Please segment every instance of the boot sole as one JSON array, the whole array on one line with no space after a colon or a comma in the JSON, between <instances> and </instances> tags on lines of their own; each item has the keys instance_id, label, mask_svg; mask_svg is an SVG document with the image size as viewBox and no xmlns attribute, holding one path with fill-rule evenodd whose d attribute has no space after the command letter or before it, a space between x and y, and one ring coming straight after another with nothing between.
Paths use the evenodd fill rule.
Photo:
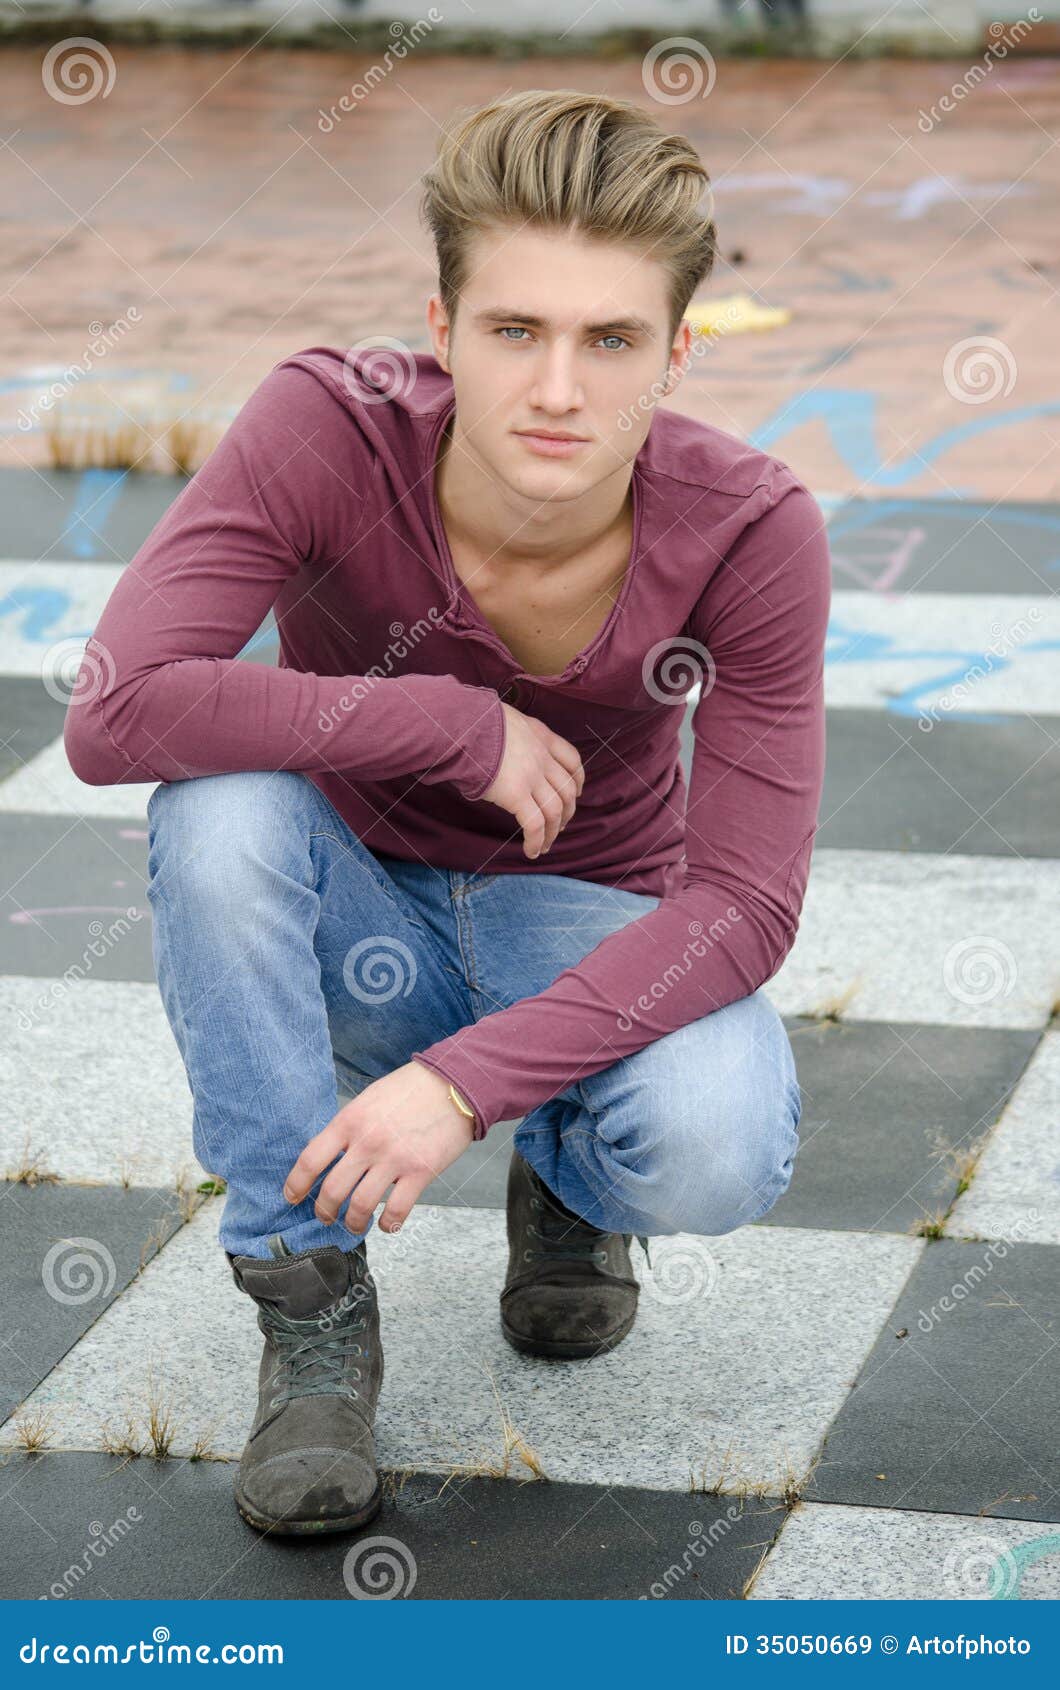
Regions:
<instances>
[{"instance_id":1,"label":"boot sole","mask_svg":"<svg viewBox=\"0 0 1060 1690\"><path fill-rule=\"evenodd\" d=\"M307 1536L354 1530L370 1521L380 1510L383 1497L382 1481L377 1481L376 1488L368 1502L351 1515L316 1521L293 1521L282 1519L273 1520L259 1514L245 1500L236 1488L235 1494L236 1506L243 1519L257 1529L274 1535Z\"/></svg>"},{"instance_id":2,"label":"boot sole","mask_svg":"<svg viewBox=\"0 0 1060 1690\"><path fill-rule=\"evenodd\" d=\"M511 1346L522 1353L557 1359L589 1359L609 1352L628 1335L634 1324L637 1312L635 1308L628 1320L618 1329L604 1339L587 1342L530 1339L511 1328L502 1315L501 1326L503 1335Z\"/></svg>"}]
</instances>

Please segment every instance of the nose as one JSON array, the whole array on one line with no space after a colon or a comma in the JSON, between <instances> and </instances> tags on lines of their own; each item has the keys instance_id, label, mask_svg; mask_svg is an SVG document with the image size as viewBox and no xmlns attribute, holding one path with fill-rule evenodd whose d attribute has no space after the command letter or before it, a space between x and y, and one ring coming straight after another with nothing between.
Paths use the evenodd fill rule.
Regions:
<instances>
[{"instance_id":1,"label":"nose","mask_svg":"<svg viewBox=\"0 0 1060 1690\"><path fill-rule=\"evenodd\" d=\"M576 366L574 349L561 338L543 346L537 377L531 395L531 402L539 409L554 417L561 417L582 407L584 399Z\"/></svg>"}]
</instances>

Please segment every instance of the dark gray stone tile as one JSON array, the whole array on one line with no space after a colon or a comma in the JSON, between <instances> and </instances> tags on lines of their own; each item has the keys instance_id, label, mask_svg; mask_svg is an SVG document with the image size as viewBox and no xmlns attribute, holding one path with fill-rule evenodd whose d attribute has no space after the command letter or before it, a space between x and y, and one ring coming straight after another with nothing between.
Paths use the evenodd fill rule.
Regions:
<instances>
[{"instance_id":1,"label":"dark gray stone tile","mask_svg":"<svg viewBox=\"0 0 1060 1690\"><path fill-rule=\"evenodd\" d=\"M66 703L51 697L38 678L5 675L0 678L0 780L17 771L62 733L66 710Z\"/></svg>"},{"instance_id":2,"label":"dark gray stone tile","mask_svg":"<svg viewBox=\"0 0 1060 1690\"><path fill-rule=\"evenodd\" d=\"M949 1206L957 1194L959 1171L952 1153L966 1150L987 1135L1023 1073L1041 1036L1037 1030L971 1029L865 1022L835 1022L786 1017L803 1098L799 1148L789 1189L764 1218L764 1224L904 1233L921 1219Z\"/></svg>"},{"instance_id":3,"label":"dark gray stone tile","mask_svg":"<svg viewBox=\"0 0 1060 1690\"><path fill-rule=\"evenodd\" d=\"M1060 855L1060 809L1054 798L1060 781L1060 723L1017 715L992 724L941 720L926 734L914 720L877 710L836 708L826 712L827 759L817 844L829 847L1050 858ZM681 723L681 760L687 782L691 778L693 744L691 705Z\"/></svg>"},{"instance_id":4,"label":"dark gray stone tile","mask_svg":"<svg viewBox=\"0 0 1060 1690\"><path fill-rule=\"evenodd\" d=\"M93 936L126 916L125 925L115 943L107 943L101 956L88 952L92 979L153 981L150 909L146 897L147 823L128 820L0 812L0 860L5 865L0 890L0 969L1 973L56 978L74 963L83 965ZM130 908L140 912L140 919L126 917Z\"/></svg>"},{"instance_id":5,"label":"dark gray stone tile","mask_svg":"<svg viewBox=\"0 0 1060 1690\"><path fill-rule=\"evenodd\" d=\"M989 1131L1020 1078L1041 1036L1038 1031L972 1030L859 1022L824 1022L793 1016L785 1019L795 1055L803 1101L799 1151L791 1186L760 1224L904 1233L923 1217L948 1206L957 1193L958 1171L952 1156ZM495 1208L505 1207L507 1173L517 1122L499 1122L425 1189L422 1201L434 1204Z\"/></svg>"},{"instance_id":6,"label":"dark gray stone tile","mask_svg":"<svg viewBox=\"0 0 1060 1690\"><path fill-rule=\"evenodd\" d=\"M175 1192L148 1188L92 1187L46 1183L32 1185L11 1180L0 1182L0 1228L4 1242L0 1258L0 1306L5 1311L0 1345L0 1419L6 1419L129 1284L140 1268L182 1224Z\"/></svg>"},{"instance_id":7,"label":"dark gray stone tile","mask_svg":"<svg viewBox=\"0 0 1060 1690\"><path fill-rule=\"evenodd\" d=\"M427 1600L736 1598L784 1521L784 1505L771 1499L740 1499L630 1488L489 1479L444 1480L440 1475L414 1474L390 1489L380 1514L360 1532L306 1541L262 1535L242 1521L234 1505L232 1464L119 1459L97 1454L49 1452L36 1456L10 1455L0 1467L0 1588L8 1598L195 1599L351 1600L351 1586ZM364 1570L373 1540L385 1539L375 1568L380 1583L366 1584Z\"/></svg>"},{"instance_id":8,"label":"dark gray stone tile","mask_svg":"<svg viewBox=\"0 0 1060 1690\"><path fill-rule=\"evenodd\" d=\"M36 470L0 469L0 493L5 515L4 550L8 557L114 563L128 562L187 481L184 477L99 469L83 470Z\"/></svg>"},{"instance_id":9,"label":"dark gray stone tile","mask_svg":"<svg viewBox=\"0 0 1060 1690\"><path fill-rule=\"evenodd\" d=\"M1057 1406L1060 1394L1060 1246L1013 1243L972 1243L946 1239L928 1244L825 1440L821 1460L805 1494L809 1500L1048 1521L1055 1521L1060 1503L1060 1442L1057 1437Z\"/></svg>"},{"instance_id":10,"label":"dark gray stone tile","mask_svg":"<svg viewBox=\"0 0 1060 1690\"><path fill-rule=\"evenodd\" d=\"M891 500L850 500L834 511L828 526L835 588L849 590L1037 593L1044 587L1056 588L1060 574L1060 506L1050 503L1015 503L983 504L962 500L918 500L899 497Z\"/></svg>"},{"instance_id":11,"label":"dark gray stone tile","mask_svg":"<svg viewBox=\"0 0 1060 1690\"><path fill-rule=\"evenodd\" d=\"M827 712L827 766L817 839L820 846L1029 857L1060 856L1060 722L1015 715L999 722L981 723L943 720L924 733L915 720L871 710L838 709Z\"/></svg>"}]
</instances>

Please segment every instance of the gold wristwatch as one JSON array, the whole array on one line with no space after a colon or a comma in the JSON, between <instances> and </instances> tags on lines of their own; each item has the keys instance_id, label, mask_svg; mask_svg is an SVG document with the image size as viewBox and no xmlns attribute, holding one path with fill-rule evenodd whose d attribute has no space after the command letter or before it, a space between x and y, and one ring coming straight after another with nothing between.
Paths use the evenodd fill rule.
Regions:
<instances>
[{"instance_id":1,"label":"gold wristwatch","mask_svg":"<svg viewBox=\"0 0 1060 1690\"><path fill-rule=\"evenodd\" d=\"M448 1088L450 1097L461 1112L472 1121L473 1125L477 1126L477 1118L474 1111L462 1097L453 1083L449 1082Z\"/></svg>"}]
</instances>

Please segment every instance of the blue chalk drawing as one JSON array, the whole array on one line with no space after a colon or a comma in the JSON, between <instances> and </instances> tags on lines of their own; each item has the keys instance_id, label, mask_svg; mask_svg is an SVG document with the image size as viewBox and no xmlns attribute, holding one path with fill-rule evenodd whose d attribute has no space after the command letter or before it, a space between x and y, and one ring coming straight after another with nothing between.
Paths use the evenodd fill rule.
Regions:
<instances>
[{"instance_id":1,"label":"blue chalk drawing","mask_svg":"<svg viewBox=\"0 0 1060 1690\"><path fill-rule=\"evenodd\" d=\"M54 549L59 556L76 558L81 560L99 557L106 549L103 543L103 531L119 501L129 472L125 470L87 469L80 474L70 513Z\"/></svg>"},{"instance_id":2,"label":"blue chalk drawing","mask_svg":"<svg viewBox=\"0 0 1060 1690\"><path fill-rule=\"evenodd\" d=\"M1029 1542L1004 1551L992 1567L990 1599L1018 1599L1022 1577L1027 1568L1048 1555L1060 1552L1060 1533L1050 1533Z\"/></svg>"},{"instance_id":3,"label":"blue chalk drawing","mask_svg":"<svg viewBox=\"0 0 1060 1690\"><path fill-rule=\"evenodd\" d=\"M55 626L69 613L72 603L71 595L59 588L19 586L0 599L0 616L21 616L23 620L19 632L25 640L42 644L52 644L61 639L88 639L92 630L64 630Z\"/></svg>"},{"instance_id":4,"label":"blue chalk drawing","mask_svg":"<svg viewBox=\"0 0 1060 1690\"><path fill-rule=\"evenodd\" d=\"M748 437L751 444L765 450L807 422L823 421L835 453L864 486L894 487L923 474L925 468L964 440L1051 414L1060 413L1060 401L1020 407L996 414L976 416L963 425L942 432L920 444L916 450L897 463L885 464L877 440L877 396L869 390L814 388L784 404ZM954 488L954 497L969 497L975 490Z\"/></svg>"},{"instance_id":5,"label":"blue chalk drawing","mask_svg":"<svg viewBox=\"0 0 1060 1690\"><path fill-rule=\"evenodd\" d=\"M947 665L945 669L885 700L884 709L902 717L913 717L932 712L931 700L952 685L974 686L977 677L970 672L979 667L988 667L988 672L995 673L1012 667L1012 658L992 652L902 646L893 636L845 625L831 617L826 638L825 659L827 664L898 662L937 660ZM939 718L967 723L999 723L1008 719L1005 713L991 714L961 710L941 713ZM1022 641L1019 652L1060 650L1060 640Z\"/></svg>"}]
</instances>

